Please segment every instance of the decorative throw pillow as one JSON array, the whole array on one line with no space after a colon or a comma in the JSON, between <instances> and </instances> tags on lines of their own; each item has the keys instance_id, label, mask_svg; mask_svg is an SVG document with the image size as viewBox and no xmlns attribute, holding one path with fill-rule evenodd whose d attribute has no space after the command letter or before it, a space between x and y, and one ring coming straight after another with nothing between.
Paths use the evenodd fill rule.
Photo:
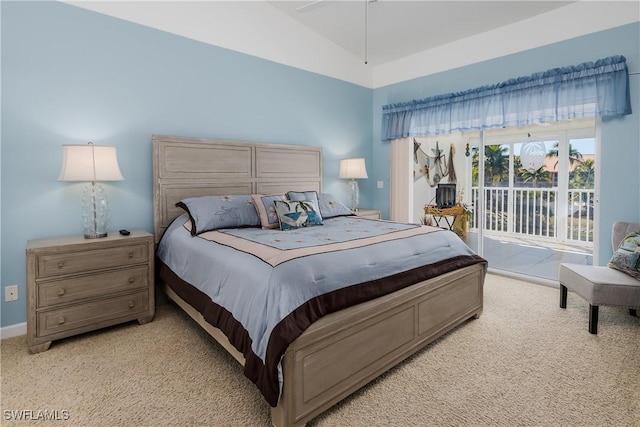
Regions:
<instances>
[{"instance_id":1,"label":"decorative throw pillow","mask_svg":"<svg viewBox=\"0 0 640 427\"><path fill-rule=\"evenodd\" d=\"M320 221L322 221L322 217L320 209L318 194L316 191L306 191L302 192L292 191L288 191L287 194L287 199L293 201L312 201L317 208L318 206L318 211L316 212L320 217Z\"/></svg>"},{"instance_id":2,"label":"decorative throw pillow","mask_svg":"<svg viewBox=\"0 0 640 427\"><path fill-rule=\"evenodd\" d=\"M269 195L253 194L252 197L259 216L261 226L265 229L278 228L279 224L278 214L276 213L274 201L281 200L286 200L285 194Z\"/></svg>"},{"instance_id":3,"label":"decorative throw pillow","mask_svg":"<svg viewBox=\"0 0 640 427\"><path fill-rule=\"evenodd\" d=\"M250 195L230 195L226 196L208 196L189 198L183 199L175 205L185 210L189 215L191 223L191 235L195 235L215 229L245 227L254 227L260 225L260 220L252 199Z\"/></svg>"},{"instance_id":4,"label":"decorative throw pillow","mask_svg":"<svg viewBox=\"0 0 640 427\"><path fill-rule=\"evenodd\" d=\"M619 270L639 280L640 280L640 232L632 232L624 238L608 263L608 267Z\"/></svg>"},{"instance_id":5,"label":"decorative throw pillow","mask_svg":"<svg viewBox=\"0 0 640 427\"><path fill-rule=\"evenodd\" d=\"M352 211L337 200L332 194L326 193L320 193L318 197L319 205L319 209L321 214L324 219L338 216L342 216L355 215Z\"/></svg>"},{"instance_id":6,"label":"decorative throw pillow","mask_svg":"<svg viewBox=\"0 0 640 427\"><path fill-rule=\"evenodd\" d=\"M317 211L317 207L313 201L298 201L276 200L274 203L276 211L278 215L281 230L290 230L308 226L318 225L322 225L322 220Z\"/></svg>"}]
</instances>

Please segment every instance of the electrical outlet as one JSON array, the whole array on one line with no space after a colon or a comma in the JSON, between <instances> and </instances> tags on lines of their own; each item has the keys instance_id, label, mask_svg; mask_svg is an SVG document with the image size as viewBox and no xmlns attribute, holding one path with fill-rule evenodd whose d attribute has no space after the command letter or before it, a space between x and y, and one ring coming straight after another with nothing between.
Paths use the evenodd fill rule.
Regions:
<instances>
[{"instance_id":1,"label":"electrical outlet","mask_svg":"<svg viewBox=\"0 0 640 427\"><path fill-rule=\"evenodd\" d=\"M379 180L378 182L377 180L377 188L380 189L384 188L384 181Z\"/></svg>"},{"instance_id":2,"label":"electrical outlet","mask_svg":"<svg viewBox=\"0 0 640 427\"><path fill-rule=\"evenodd\" d=\"M11 285L5 287L5 302L13 301L18 300L18 285Z\"/></svg>"}]
</instances>

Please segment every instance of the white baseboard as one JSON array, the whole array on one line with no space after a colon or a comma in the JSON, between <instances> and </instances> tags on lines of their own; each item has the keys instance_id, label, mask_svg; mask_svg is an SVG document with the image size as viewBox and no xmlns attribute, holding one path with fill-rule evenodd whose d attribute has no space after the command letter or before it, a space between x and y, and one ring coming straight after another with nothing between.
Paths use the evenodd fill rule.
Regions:
<instances>
[{"instance_id":1,"label":"white baseboard","mask_svg":"<svg viewBox=\"0 0 640 427\"><path fill-rule=\"evenodd\" d=\"M8 326L0 328L0 339L12 338L17 336L26 335L27 331L27 322L17 324Z\"/></svg>"}]
</instances>

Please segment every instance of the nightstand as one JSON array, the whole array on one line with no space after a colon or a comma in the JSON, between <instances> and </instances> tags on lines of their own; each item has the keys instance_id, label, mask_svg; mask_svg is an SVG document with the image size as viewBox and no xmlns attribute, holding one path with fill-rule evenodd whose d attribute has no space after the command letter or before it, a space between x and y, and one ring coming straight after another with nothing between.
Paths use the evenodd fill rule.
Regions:
<instances>
[{"instance_id":1,"label":"nightstand","mask_svg":"<svg viewBox=\"0 0 640 427\"><path fill-rule=\"evenodd\" d=\"M371 219L382 219L381 210L377 209L358 209L354 211L355 215L361 217Z\"/></svg>"},{"instance_id":2,"label":"nightstand","mask_svg":"<svg viewBox=\"0 0 640 427\"><path fill-rule=\"evenodd\" d=\"M154 240L152 235L144 231L132 231L128 237L112 232L105 238L89 239L79 236L34 240L27 241L27 330L28 348L33 354L47 350L54 340L137 319L140 325L153 320L155 309L154 286Z\"/></svg>"}]
</instances>

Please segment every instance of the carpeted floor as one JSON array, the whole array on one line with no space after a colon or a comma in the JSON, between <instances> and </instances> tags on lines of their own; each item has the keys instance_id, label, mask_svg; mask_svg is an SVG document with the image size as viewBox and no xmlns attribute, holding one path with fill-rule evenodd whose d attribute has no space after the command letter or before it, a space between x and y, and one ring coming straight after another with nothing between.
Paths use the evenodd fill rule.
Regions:
<instances>
[{"instance_id":1,"label":"carpeted floor","mask_svg":"<svg viewBox=\"0 0 640 427\"><path fill-rule=\"evenodd\" d=\"M588 304L570 292L566 311L558 307L558 290L489 274L485 284L485 308L481 318L467 322L307 424L317 426L640 426L640 318L631 317L626 310L607 306L600 309L599 335L587 333ZM155 320L147 325L127 324L55 342L47 352L29 355L24 336L1 341L1 425L6 426L46 425L69 426L270 426L269 407L255 388L243 375L241 367L174 305L160 305ZM11 420L12 414L31 409L33 418L45 410L69 420L41 422Z\"/></svg>"}]
</instances>

